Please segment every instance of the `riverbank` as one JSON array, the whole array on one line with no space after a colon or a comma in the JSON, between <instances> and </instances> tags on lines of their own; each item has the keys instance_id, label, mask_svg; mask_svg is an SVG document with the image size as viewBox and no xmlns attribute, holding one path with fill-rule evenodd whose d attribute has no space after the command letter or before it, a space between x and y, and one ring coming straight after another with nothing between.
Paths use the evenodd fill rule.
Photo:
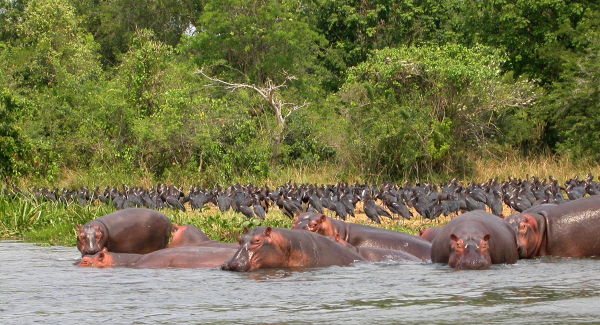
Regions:
<instances>
[{"instance_id":1,"label":"riverbank","mask_svg":"<svg viewBox=\"0 0 600 325\"><path fill-rule=\"evenodd\" d=\"M43 202L38 204L24 199L9 199L4 196L0 196L0 239L21 239L43 245L75 246L77 233L75 227L115 211L114 207L101 204L95 204L84 207L74 203L65 206L60 203ZM265 220L261 220L256 218L248 219L242 215L231 210L223 213L210 204L201 211L189 209L185 212L174 209L164 209L160 211L168 216L172 222L182 225L189 224L196 226L214 240L226 242L236 242L238 235L243 233L245 227L266 226L286 228L292 228L292 220L276 209L269 211ZM418 234L419 230L434 226L442 226L451 219L443 216L433 221L424 219L420 217L414 217L410 220L383 218L380 225L374 224L364 213L361 202L358 202L356 212L356 217L349 217L348 221L414 234ZM335 216L328 211L328 216Z\"/></svg>"}]
</instances>

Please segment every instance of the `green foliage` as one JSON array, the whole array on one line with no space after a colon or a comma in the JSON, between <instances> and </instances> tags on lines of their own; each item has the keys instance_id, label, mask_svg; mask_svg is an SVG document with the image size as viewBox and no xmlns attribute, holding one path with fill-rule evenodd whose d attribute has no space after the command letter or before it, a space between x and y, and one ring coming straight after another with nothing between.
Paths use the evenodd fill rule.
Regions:
<instances>
[{"instance_id":1,"label":"green foliage","mask_svg":"<svg viewBox=\"0 0 600 325\"><path fill-rule=\"evenodd\" d=\"M459 45L406 47L377 51L363 64L351 69L347 81L338 95L347 106L347 117L351 122L352 141L360 150L359 161L369 173L395 178L402 176L418 176L422 172L433 173L462 166L465 152L486 144L491 135L496 133L494 118L504 113L511 106L527 106L531 96L531 86L526 83L502 83L500 69L502 57L490 48L479 46L470 49Z\"/></svg>"},{"instance_id":2,"label":"green foliage","mask_svg":"<svg viewBox=\"0 0 600 325\"><path fill-rule=\"evenodd\" d=\"M33 146L21 128L16 123L22 116L25 104L7 89L3 88L0 94L0 174L8 178L18 177L32 172L31 166L33 162L32 156Z\"/></svg>"},{"instance_id":3,"label":"green foliage","mask_svg":"<svg viewBox=\"0 0 600 325\"><path fill-rule=\"evenodd\" d=\"M357 65L365 61L370 53L374 50L403 45L409 46L427 42L443 43L452 39L450 27L452 10L450 1L394 1L386 0L364 1L346 0L342 1L322 0L308 1L306 11L321 32L327 39L329 43L328 49L321 58L325 66L337 76L337 80L330 81L334 91L340 86L346 69Z\"/></svg>"},{"instance_id":4,"label":"green foliage","mask_svg":"<svg viewBox=\"0 0 600 325\"><path fill-rule=\"evenodd\" d=\"M534 78L544 84L558 81L561 74L563 59L578 44L578 26L585 21L586 12L592 11L597 12L599 8L597 1L533 0L501 0L483 1L469 0L457 2L464 17L461 28L464 32L462 40L468 44L481 43L498 48L506 52L508 57L504 69L508 71L515 71L515 78L524 75Z\"/></svg>"},{"instance_id":5,"label":"green foliage","mask_svg":"<svg viewBox=\"0 0 600 325\"><path fill-rule=\"evenodd\" d=\"M462 174L470 169L465 153L487 151L493 155L516 151L525 156L549 151L574 159L598 159L598 93L600 4L590 0L392 1L315 0L311 1L148 1L142 6L132 0L15 0L0 2L0 175L8 183L36 181L52 184L79 173L88 173L102 180L188 181L209 185L240 180L263 180L296 167L300 170L331 166L331 176L381 179L419 176L425 173ZM210 66L211 74L224 80L262 86L271 81L278 85L287 74L299 78L277 90L285 102L311 104L289 115L284 126L278 125L271 109L255 91L214 88L194 73L199 66Z\"/></svg>"},{"instance_id":6,"label":"green foliage","mask_svg":"<svg viewBox=\"0 0 600 325\"><path fill-rule=\"evenodd\" d=\"M211 65L224 63L249 79L241 81L261 85L270 79L277 83L283 81L279 79L283 70L299 78L304 83L313 83L321 76L313 74L318 68L316 61L321 46L325 44L325 39L314 30L302 15L298 15L299 4L295 1L273 1L211 0L206 2L203 13L198 21L198 31L187 40L188 47L196 56L196 61L199 66ZM232 76L240 78L239 73ZM226 70L222 73L231 73Z\"/></svg>"},{"instance_id":7,"label":"green foliage","mask_svg":"<svg viewBox=\"0 0 600 325\"><path fill-rule=\"evenodd\" d=\"M138 1L128 0L112 0L106 1L83 0L79 1L72 1L73 5L84 20L84 24L86 28L100 45L101 60L106 68L119 65L119 57L128 51L130 43L136 36L137 31L144 29L152 31L158 41L162 43L173 47L179 44L182 34L195 23L196 16L202 9L203 2L194 0L160 1L153 0L145 1L142 6Z\"/></svg>"},{"instance_id":8,"label":"green foliage","mask_svg":"<svg viewBox=\"0 0 600 325\"><path fill-rule=\"evenodd\" d=\"M552 130L557 135L557 151L575 160L597 161L600 157L600 34L598 27L600 23L600 12L593 13L589 11L584 15L578 31L582 34L577 40L581 48L578 55L565 58L564 71L560 82L555 83L545 100L547 104L546 110Z\"/></svg>"}]
</instances>

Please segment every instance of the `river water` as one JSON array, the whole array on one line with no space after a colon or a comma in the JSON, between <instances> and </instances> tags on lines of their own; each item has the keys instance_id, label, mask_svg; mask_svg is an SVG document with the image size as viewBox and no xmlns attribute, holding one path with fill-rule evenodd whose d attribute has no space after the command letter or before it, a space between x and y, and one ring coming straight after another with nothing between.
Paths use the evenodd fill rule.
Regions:
<instances>
[{"instance_id":1,"label":"river water","mask_svg":"<svg viewBox=\"0 0 600 325\"><path fill-rule=\"evenodd\" d=\"M519 323L563 324L568 323L600 323L600 259L562 259L548 258L520 261L514 265L496 265L488 271L457 271L446 266L427 263L361 263L353 266L290 270L264 270L248 273L239 273L210 269L197 270L183 269L138 270L134 269L94 269L72 266L81 256L75 247L42 247L28 243L12 241L0 241L0 324L242 324L409 324L442 323L450 324Z\"/></svg>"}]
</instances>

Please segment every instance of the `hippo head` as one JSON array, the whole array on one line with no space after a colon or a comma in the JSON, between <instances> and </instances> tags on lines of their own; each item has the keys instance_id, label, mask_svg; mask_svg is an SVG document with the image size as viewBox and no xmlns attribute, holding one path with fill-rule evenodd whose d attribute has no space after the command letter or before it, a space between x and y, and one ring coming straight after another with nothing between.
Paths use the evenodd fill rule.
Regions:
<instances>
[{"instance_id":1,"label":"hippo head","mask_svg":"<svg viewBox=\"0 0 600 325\"><path fill-rule=\"evenodd\" d=\"M249 231L239 237L239 247L237 251L231 259L222 265L222 270L245 272L252 271L258 269L280 267L285 266L286 262L286 254L284 254L285 248L285 243L282 243L281 238L271 227L258 227Z\"/></svg>"},{"instance_id":2,"label":"hippo head","mask_svg":"<svg viewBox=\"0 0 600 325\"><path fill-rule=\"evenodd\" d=\"M518 251L520 258L530 258L535 257L541 246L542 236L541 236L543 224L542 222L544 217L539 214L534 214L527 213L523 214L519 214L511 215L504 220L509 223L515 234L517 241Z\"/></svg>"},{"instance_id":3,"label":"hippo head","mask_svg":"<svg viewBox=\"0 0 600 325\"><path fill-rule=\"evenodd\" d=\"M447 265L457 269L472 269L474 270L489 269L492 263L489 250L489 245L490 233L483 236L469 235L460 236L460 238L454 234L451 234L451 254Z\"/></svg>"},{"instance_id":4,"label":"hippo head","mask_svg":"<svg viewBox=\"0 0 600 325\"><path fill-rule=\"evenodd\" d=\"M325 230L324 223L326 223L327 219L326 215L311 212L299 214L295 219L292 229L297 230L305 230L317 233L327 236L335 236L334 232L330 234L323 233Z\"/></svg>"},{"instance_id":5,"label":"hippo head","mask_svg":"<svg viewBox=\"0 0 600 325\"><path fill-rule=\"evenodd\" d=\"M91 222L83 226L77 225L78 236L77 239L77 247L82 254L82 256L87 255L93 255L99 252L106 246L107 240L106 232L105 227L98 223Z\"/></svg>"},{"instance_id":6,"label":"hippo head","mask_svg":"<svg viewBox=\"0 0 600 325\"><path fill-rule=\"evenodd\" d=\"M106 248L94 255L87 255L83 256L80 262L76 263L77 266L86 267L95 267L100 268L111 267L113 263L111 254L107 252Z\"/></svg>"}]
</instances>

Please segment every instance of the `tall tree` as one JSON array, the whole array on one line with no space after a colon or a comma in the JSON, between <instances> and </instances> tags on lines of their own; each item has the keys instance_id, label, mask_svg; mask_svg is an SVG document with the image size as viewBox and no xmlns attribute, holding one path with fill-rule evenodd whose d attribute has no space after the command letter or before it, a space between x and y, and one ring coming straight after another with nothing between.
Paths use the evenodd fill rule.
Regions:
<instances>
[{"instance_id":1,"label":"tall tree","mask_svg":"<svg viewBox=\"0 0 600 325\"><path fill-rule=\"evenodd\" d=\"M188 44L195 56L199 66L213 65L217 63L224 64L242 73L227 76L229 80L248 78L241 81L263 86L269 79L277 85L285 80L283 70L299 79L299 85L318 85L320 74L317 58L322 46L326 44L325 39L314 30L298 12L303 4L290 0L279 1L275 0L260 1L228 0L208 0L199 19L196 34L188 40ZM223 70L222 73L228 73L232 70Z\"/></svg>"}]
</instances>

